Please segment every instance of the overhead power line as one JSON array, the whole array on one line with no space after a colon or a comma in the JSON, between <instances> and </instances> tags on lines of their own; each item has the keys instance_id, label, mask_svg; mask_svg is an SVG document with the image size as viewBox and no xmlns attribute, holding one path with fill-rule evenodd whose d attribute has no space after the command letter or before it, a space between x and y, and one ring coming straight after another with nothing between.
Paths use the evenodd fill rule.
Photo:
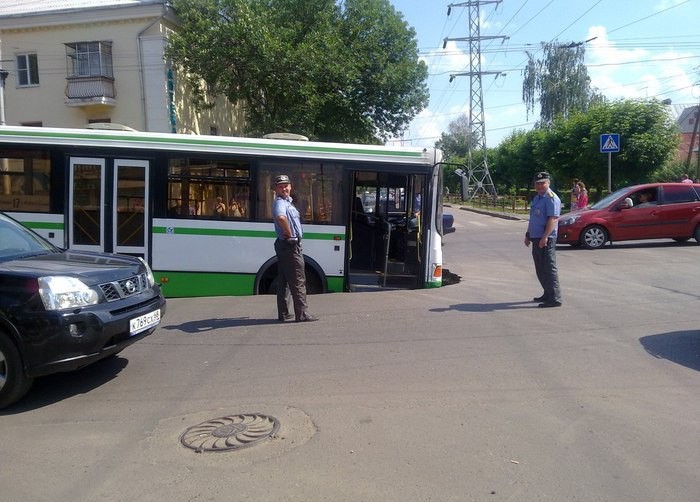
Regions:
<instances>
[{"instance_id":1,"label":"overhead power line","mask_svg":"<svg viewBox=\"0 0 700 502\"><path fill-rule=\"evenodd\" d=\"M460 76L467 76L470 80L469 87L470 95L469 118L468 158L467 173L462 173L462 199L469 199L476 195L483 193L493 195L497 193L488 169L487 156L485 123L483 105L482 75L491 74L498 74L481 70L481 40L487 40L508 39L504 36L480 36L480 6L488 4L499 4L502 0L472 0L455 4L450 4L448 11L449 16L452 7L467 7L469 14L469 36L451 39L445 38L443 48L447 45L448 40L459 41L465 41L469 43L470 68L468 72L456 73L450 76L450 82Z\"/></svg>"}]
</instances>

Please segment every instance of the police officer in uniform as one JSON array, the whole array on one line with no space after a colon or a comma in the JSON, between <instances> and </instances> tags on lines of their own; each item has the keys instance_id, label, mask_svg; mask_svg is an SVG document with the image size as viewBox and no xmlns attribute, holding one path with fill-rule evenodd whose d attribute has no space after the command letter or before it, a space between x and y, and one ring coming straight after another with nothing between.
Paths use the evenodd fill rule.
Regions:
<instances>
[{"instance_id":1,"label":"police officer in uniform","mask_svg":"<svg viewBox=\"0 0 700 502\"><path fill-rule=\"evenodd\" d=\"M546 172L540 172L535 175L534 183L537 194L531 203L529 223L524 242L529 247L532 243L532 253L537 277L544 290L543 296L533 298L535 302L540 302L539 307L544 308L560 307L562 303L556 260L556 245L558 224L561 208L561 202L559 198L550 188L550 175Z\"/></svg>"},{"instance_id":2,"label":"police officer in uniform","mask_svg":"<svg viewBox=\"0 0 700 502\"><path fill-rule=\"evenodd\" d=\"M290 291L292 297L296 322L311 322L319 320L307 312L305 268L301 244L303 236L300 214L293 204L293 200L291 196L291 182L287 175L282 174L275 177L275 189L276 195L273 205L273 214L274 226L277 238L274 244L275 251L278 259L278 279L277 298L278 320L283 322L291 319L288 300Z\"/></svg>"}]
</instances>

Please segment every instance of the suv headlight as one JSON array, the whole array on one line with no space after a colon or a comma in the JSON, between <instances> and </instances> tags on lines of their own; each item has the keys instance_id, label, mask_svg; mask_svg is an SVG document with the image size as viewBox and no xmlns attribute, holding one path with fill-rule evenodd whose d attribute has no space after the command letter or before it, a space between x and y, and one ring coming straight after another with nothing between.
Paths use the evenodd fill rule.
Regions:
<instances>
[{"instance_id":1,"label":"suv headlight","mask_svg":"<svg viewBox=\"0 0 700 502\"><path fill-rule=\"evenodd\" d=\"M560 219L559 224L561 226L571 225L575 223L580 217L580 214L570 214Z\"/></svg>"},{"instance_id":2,"label":"suv headlight","mask_svg":"<svg viewBox=\"0 0 700 502\"><path fill-rule=\"evenodd\" d=\"M155 279L151 269L147 262L142 258L140 256L139 259L142 263L146 269L146 274L148 283L151 288L155 285Z\"/></svg>"},{"instance_id":3,"label":"suv headlight","mask_svg":"<svg viewBox=\"0 0 700 502\"><path fill-rule=\"evenodd\" d=\"M39 293L46 310L59 310L82 307L99 303L97 292L90 288L80 280L76 278L64 276L48 276L38 278L39 288Z\"/></svg>"}]
</instances>

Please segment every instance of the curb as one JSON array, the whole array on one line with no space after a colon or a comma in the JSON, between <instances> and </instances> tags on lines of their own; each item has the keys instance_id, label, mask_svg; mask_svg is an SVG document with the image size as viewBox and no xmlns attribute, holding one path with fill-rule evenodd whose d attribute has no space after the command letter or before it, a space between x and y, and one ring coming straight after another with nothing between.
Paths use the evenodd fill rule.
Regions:
<instances>
[{"instance_id":1,"label":"curb","mask_svg":"<svg viewBox=\"0 0 700 502\"><path fill-rule=\"evenodd\" d=\"M512 214L497 212L490 211L460 206L459 209L464 211L468 211L480 214L496 217L509 220L520 221L528 221L529 218L520 217ZM453 207L453 206L445 204L444 207Z\"/></svg>"}]
</instances>

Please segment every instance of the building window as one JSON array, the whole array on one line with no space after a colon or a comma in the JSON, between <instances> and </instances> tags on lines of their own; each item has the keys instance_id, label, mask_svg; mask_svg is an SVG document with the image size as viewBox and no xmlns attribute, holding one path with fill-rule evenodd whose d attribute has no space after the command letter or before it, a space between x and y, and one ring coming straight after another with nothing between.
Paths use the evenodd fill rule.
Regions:
<instances>
[{"instance_id":1,"label":"building window","mask_svg":"<svg viewBox=\"0 0 700 502\"><path fill-rule=\"evenodd\" d=\"M21 87L39 85L39 75L37 54L24 54L16 56L18 86Z\"/></svg>"},{"instance_id":2,"label":"building window","mask_svg":"<svg viewBox=\"0 0 700 502\"><path fill-rule=\"evenodd\" d=\"M112 53L112 42L101 41L99 42L78 42L66 44L67 65L68 77L83 77L98 76L102 77L113 78Z\"/></svg>"}]
</instances>

